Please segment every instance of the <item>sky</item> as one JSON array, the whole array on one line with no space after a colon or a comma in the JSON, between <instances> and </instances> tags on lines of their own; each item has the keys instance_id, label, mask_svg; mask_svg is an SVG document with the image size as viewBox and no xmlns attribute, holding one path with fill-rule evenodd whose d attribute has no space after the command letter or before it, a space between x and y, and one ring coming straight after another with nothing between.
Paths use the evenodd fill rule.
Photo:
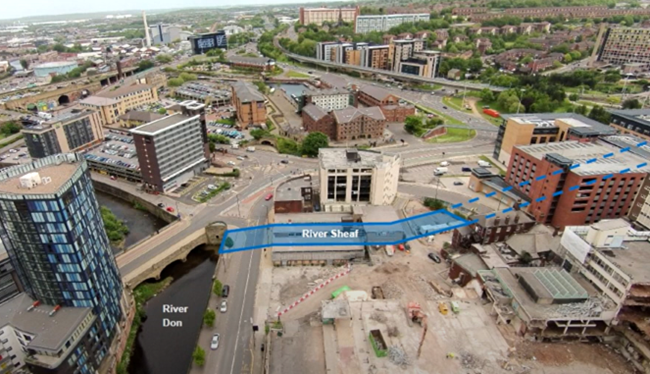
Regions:
<instances>
[{"instance_id":1,"label":"sky","mask_svg":"<svg viewBox=\"0 0 650 374\"><path fill-rule=\"evenodd\" d=\"M10 19L33 16L40 16L49 14L56 15L78 13L109 12L122 13L126 10L137 10L198 7L213 7L233 5L284 4L295 2L304 3L311 0L240 0L235 3L221 0L112 0L108 1L98 0L25 0L21 1L13 0L0 0L0 3L7 3L0 6L0 19ZM328 0L314 0L323 3Z\"/></svg>"}]
</instances>

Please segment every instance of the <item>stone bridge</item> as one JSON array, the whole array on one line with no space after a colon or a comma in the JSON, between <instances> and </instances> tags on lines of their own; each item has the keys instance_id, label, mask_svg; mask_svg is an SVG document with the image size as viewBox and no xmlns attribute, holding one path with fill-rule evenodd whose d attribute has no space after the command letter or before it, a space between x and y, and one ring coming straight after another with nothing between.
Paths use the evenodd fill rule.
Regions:
<instances>
[{"instance_id":1,"label":"stone bridge","mask_svg":"<svg viewBox=\"0 0 650 374\"><path fill-rule=\"evenodd\" d=\"M196 230L194 233L188 235L182 240L169 246L165 251L147 261L139 267L128 273L122 275L123 281L126 286L133 289L141 283L149 279L159 280L164 269L171 264L177 261L185 262L190 252L199 246L204 245L217 252L224 234L227 229L227 223L220 221L209 223L205 228Z\"/></svg>"}]
</instances>

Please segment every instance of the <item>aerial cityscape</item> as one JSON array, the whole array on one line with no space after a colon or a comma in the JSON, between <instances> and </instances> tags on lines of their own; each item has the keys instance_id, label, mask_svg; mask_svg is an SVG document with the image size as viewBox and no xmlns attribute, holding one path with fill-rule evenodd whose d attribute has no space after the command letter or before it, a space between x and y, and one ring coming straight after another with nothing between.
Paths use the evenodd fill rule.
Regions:
<instances>
[{"instance_id":1,"label":"aerial cityscape","mask_svg":"<svg viewBox=\"0 0 650 374\"><path fill-rule=\"evenodd\" d=\"M71 0L65 4L29 0L4 5L0 20L0 374L605 374L650 373L650 0L606 1L468 0L265 3L216 4L201 0L94 3Z\"/></svg>"}]
</instances>

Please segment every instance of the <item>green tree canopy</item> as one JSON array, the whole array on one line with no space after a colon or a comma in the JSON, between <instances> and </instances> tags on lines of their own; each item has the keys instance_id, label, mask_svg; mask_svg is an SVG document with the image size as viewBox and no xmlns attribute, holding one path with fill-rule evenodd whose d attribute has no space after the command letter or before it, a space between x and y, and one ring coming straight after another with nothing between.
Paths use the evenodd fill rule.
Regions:
<instances>
[{"instance_id":1,"label":"green tree canopy","mask_svg":"<svg viewBox=\"0 0 650 374\"><path fill-rule=\"evenodd\" d=\"M167 85L170 87L177 87L181 86L184 82L183 79L179 78L170 78L169 80L168 78Z\"/></svg>"},{"instance_id":2,"label":"green tree canopy","mask_svg":"<svg viewBox=\"0 0 650 374\"><path fill-rule=\"evenodd\" d=\"M194 351L192 355L193 361L196 365L202 367L205 363L205 351L199 346L197 346Z\"/></svg>"},{"instance_id":3,"label":"green tree canopy","mask_svg":"<svg viewBox=\"0 0 650 374\"><path fill-rule=\"evenodd\" d=\"M156 60L161 63L164 64L170 63L173 59L172 57L166 54L160 54L156 56Z\"/></svg>"},{"instance_id":4,"label":"green tree canopy","mask_svg":"<svg viewBox=\"0 0 650 374\"><path fill-rule=\"evenodd\" d=\"M302 154L312 157L317 156L320 148L327 148L329 144L327 135L321 132L310 132L304 139L301 146L301 150Z\"/></svg>"},{"instance_id":5,"label":"green tree canopy","mask_svg":"<svg viewBox=\"0 0 650 374\"><path fill-rule=\"evenodd\" d=\"M146 70L151 68L154 67L154 62L150 60L142 60L138 65L138 69L142 71L142 70Z\"/></svg>"}]
</instances>

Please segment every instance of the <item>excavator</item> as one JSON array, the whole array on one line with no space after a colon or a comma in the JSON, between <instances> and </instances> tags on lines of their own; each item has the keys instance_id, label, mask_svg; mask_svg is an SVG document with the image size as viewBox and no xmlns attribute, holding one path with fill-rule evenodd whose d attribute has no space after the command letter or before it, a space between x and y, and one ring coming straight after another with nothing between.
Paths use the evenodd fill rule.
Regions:
<instances>
[{"instance_id":1,"label":"excavator","mask_svg":"<svg viewBox=\"0 0 650 374\"><path fill-rule=\"evenodd\" d=\"M423 328L421 339L419 345L417 356L419 358L420 356L425 337L428 329L427 319L427 315L423 312L420 304L416 302L409 302L406 309L407 315L407 321L410 327L414 322L420 324Z\"/></svg>"}]
</instances>

